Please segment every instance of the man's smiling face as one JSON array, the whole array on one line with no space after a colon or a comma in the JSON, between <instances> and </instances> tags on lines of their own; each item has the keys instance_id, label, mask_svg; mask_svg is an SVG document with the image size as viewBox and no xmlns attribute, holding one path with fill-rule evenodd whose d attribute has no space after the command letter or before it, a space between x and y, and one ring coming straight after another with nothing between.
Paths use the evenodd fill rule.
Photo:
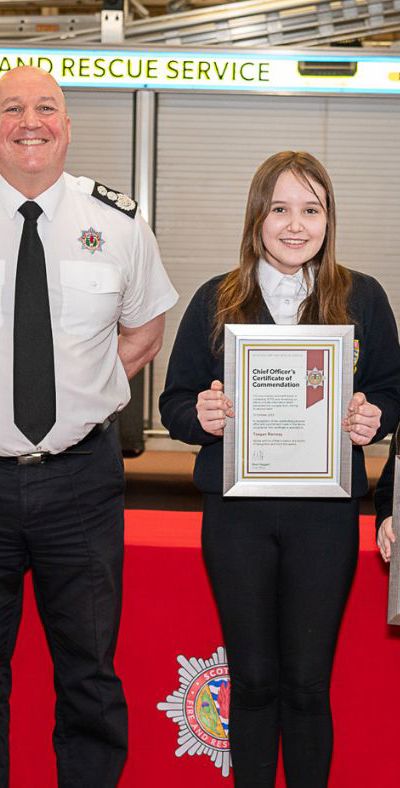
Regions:
<instances>
[{"instance_id":1,"label":"man's smiling face","mask_svg":"<svg viewBox=\"0 0 400 788\"><path fill-rule=\"evenodd\" d=\"M63 93L53 78L44 72L30 67L20 67L8 72L0 81L0 174L13 186L27 196L33 198L51 186L60 176L63 171L66 154L70 138L70 121L66 114Z\"/></svg>"}]
</instances>

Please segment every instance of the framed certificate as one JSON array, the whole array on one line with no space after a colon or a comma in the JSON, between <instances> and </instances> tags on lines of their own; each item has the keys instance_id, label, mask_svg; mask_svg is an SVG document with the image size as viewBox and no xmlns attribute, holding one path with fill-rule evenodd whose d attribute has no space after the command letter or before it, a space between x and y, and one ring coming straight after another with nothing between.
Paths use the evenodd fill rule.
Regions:
<instances>
[{"instance_id":1,"label":"framed certificate","mask_svg":"<svg viewBox=\"0 0 400 788\"><path fill-rule=\"evenodd\" d=\"M351 497L351 465L352 447L349 435L342 430L342 421L353 392L354 326L326 325L310 325L247 325L234 324L225 326L225 392L234 404L235 418L228 418L224 438L224 496Z\"/></svg>"}]
</instances>

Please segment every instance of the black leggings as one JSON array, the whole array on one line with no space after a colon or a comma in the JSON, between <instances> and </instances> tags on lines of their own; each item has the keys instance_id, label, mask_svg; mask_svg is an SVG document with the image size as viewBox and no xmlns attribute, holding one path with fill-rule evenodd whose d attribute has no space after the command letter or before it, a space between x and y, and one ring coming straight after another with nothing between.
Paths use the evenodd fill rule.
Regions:
<instances>
[{"instance_id":1,"label":"black leggings","mask_svg":"<svg viewBox=\"0 0 400 788\"><path fill-rule=\"evenodd\" d=\"M275 784L278 743L281 734L287 788L326 788L332 751L332 725L329 696L330 675L339 626L355 569L358 549L358 501L322 499L225 499L218 495L206 495L204 502L203 531L203 553L219 611L227 650L231 681L230 738L236 788L272 788Z\"/></svg>"}]
</instances>

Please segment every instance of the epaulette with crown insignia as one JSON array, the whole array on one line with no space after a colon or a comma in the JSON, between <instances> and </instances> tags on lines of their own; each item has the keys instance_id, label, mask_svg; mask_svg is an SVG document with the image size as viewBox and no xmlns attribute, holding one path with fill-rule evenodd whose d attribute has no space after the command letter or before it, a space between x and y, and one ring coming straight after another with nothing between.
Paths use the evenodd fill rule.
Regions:
<instances>
[{"instance_id":1,"label":"epaulette with crown insignia","mask_svg":"<svg viewBox=\"0 0 400 788\"><path fill-rule=\"evenodd\" d=\"M100 183L95 182L92 194L95 197L106 204L115 208L132 218L135 218L137 207L136 201L124 194L113 190Z\"/></svg>"}]
</instances>

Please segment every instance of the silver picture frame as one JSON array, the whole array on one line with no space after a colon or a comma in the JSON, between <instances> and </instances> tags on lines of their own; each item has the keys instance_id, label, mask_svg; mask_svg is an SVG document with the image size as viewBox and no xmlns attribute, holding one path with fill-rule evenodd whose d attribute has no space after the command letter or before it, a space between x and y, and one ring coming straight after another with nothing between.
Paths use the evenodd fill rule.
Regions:
<instances>
[{"instance_id":1,"label":"silver picture frame","mask_svg":"<svg viewBox=\"0 0 400 788\"><path fill-rule=\"evenodd\" d=\"M342 422L353 392L353 373L355 354L354 325L290 325L227 324L225 328L225 393L233 403L234 418L227 418L224 437L224 496L255 497L319 497L342 498L351 496L352 445L348 433L343 431Z\"/></svg>"},{"instance_id":2,"label":"silver picture frame","mask_svg":"<svg viewBox=\"0 0 400 788\"><path fill-rule=\"evenodd\" d=\"M400 455L400 431L398 430L395 437L394 479L393 498L393 516L392 525L393 531L396 537L396 541L391 544L391 550L388 593L388 601L387 624L400 626Z\"/></svg>"}]
</instances>

